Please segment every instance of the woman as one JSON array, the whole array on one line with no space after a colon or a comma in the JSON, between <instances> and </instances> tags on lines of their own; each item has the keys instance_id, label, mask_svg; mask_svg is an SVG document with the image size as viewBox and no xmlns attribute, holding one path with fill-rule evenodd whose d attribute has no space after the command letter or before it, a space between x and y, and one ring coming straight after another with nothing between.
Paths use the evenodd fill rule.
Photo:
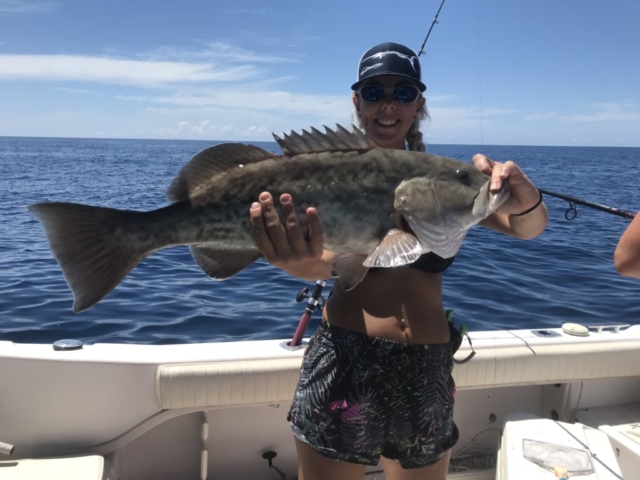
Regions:
<instances>
[{"instance_id":1,"label":"woman","mask_svg":"<svg viewBox=\"0 0 640 480\"><path fill-rule=\"evenodd\" d=\"M640 278L640 212L638 212L621 237L616 247L614 254L614 264L617 271L620 275L632 277L636 278Z\"/></svg>"},{"instance_id":2,"label":"woman","mask_svg":"<svg viewBox=\"0 0 640 480\"><path fill-rule=\"evenodd\" d=\"M450 333L443 309L441 273L454 261L428 253L409 266L370 271L362 282L350 292L343 291L338 280L323 312L323 319L305 352L301 376L289 416L295 437L302 478L307 479L362 479L366 465L376 465L380 459L387 480L445 479L451 448L457 441L458 432L452 418L454 390ZM361 128L380 148L425 150L418 124L427 117L418 57L409 48L393 43L384 43L366 51L359 62L357 82L352 86L354 106ZM309 228L307 241L295 214L294 200L286 193L279 198L285 218L280 220L270 193L264 191L251 207L250 216L257 246L268 262L299 278L310 280L330 278L333 253L323 250L321 223L316 209L310 208L306 212ZM537 189L513 162L499 163L477 154L472 160L476 167L491 176L491 189L496 191L508 180L512 194L509 199L480 225L523 239L533 238L543 231L547 222L547 213Z\"/></svg>"}]
</instances>

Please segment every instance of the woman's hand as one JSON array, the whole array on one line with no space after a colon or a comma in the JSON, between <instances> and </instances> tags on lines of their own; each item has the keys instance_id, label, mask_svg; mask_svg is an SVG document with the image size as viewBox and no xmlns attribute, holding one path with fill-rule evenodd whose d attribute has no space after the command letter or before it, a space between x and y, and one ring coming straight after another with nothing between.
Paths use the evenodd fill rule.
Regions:
<instances>
[{"instance_id":1,"label":"woman's hand","mask_svg":"<svg viewBox=\"0 0 640 480\"><path fill-rule=\"evenodd\" d=\"M259 197L259 201L252 204L250 210L250 221L253 235L258 249L268 263L282 269L292 275L305 279L313 280L321 278L329 278L331 275L329 266L323 259L323 237L321 223L316 209L310 206L306 212L308 228L308 236L302 230L291 194L281 194L280 203L285 219L281 219L270 192L262 192Z\"/></svg>"},{"instance_id":2,"label":"woman's hand","mask_svg":"<svg viewBox=\"0 0 640 480\"><path fill-rule=\"evenodd\" d=\"M491 176L489 190L497 193L506 183L511 191L509 198L491 215L480 223L484 227L490 228L508 235L523 239L533 239L544 231L548 221L548 214L545 206L541 201L541 194L529 179L513 161L502 163L494 161L482 154L476 154L473 158L474 165L482 172Z\"/></svg>"},{"instance_id":3,"label":"woman's hand","mask_svg":"<svg viewBox=\"0 0 640 480\"><path fill-rule=\"evenodd\" d=\"M529 179L513 161L508 161L504 163L497 162L482 154L476 154L473 158L474 165L482 172L491 176L490 187L490 191L495 192L499 191L506 182L511 192L509 197L498 210L499 213L510 214L520 214L534 207L540 201L540 193Z\"/></svg>"}]
</instances>

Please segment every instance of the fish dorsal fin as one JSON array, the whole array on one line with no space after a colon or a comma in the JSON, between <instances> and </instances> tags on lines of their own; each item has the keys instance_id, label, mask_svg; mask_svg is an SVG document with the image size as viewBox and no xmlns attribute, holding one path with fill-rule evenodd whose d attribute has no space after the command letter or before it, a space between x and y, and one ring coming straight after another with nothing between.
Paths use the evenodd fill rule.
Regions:
<instances>
[{"instance_id":1,"label":"fish dorsal fin","mask_svg":"<svg viewBox=\"0 0 640 480\"><path fill-rule=\"evenodd\" d=\"M197 187L206 183L213 177L229 169L241 167L247 164L259 162L271 158L275 158L277 155L255 146L238 143L223 143L205 149L195 155L180 171L169 188L167 194L169 201L180 201L188 199L190 195Z\"/></svg>"},{"instance_id":2,"label":"fish dorsal fin","mask_svg":"<svg viewBox=\"0 0 640 480\"><path fill-rule=\"evenodd\" d=\"M388 268L401 266L412 263L418 259L422 253L422 246L417 238L409 233L396 229L391 229L381 241L373 252L368 256L364 262L364 266L372 268Z\"/></svg>"},{"instance_id":3,"label":"fish dorsal fin","mask_svg":"<svg viewBox=\"0 0 640 480\"><path fill-rule=\"evenodd\" d=\"M273 136L282 149L284 154L290 156L306 153L311 153L354 150L369 150L376 147L375 143L370 139L360 130L354 126L351 133L339 124L334 131L325 126L326 133L323 133L312 127L310 132L303 130L302 135L292 131L281 138L274 134Z\"/></svg>"}]
</instances>

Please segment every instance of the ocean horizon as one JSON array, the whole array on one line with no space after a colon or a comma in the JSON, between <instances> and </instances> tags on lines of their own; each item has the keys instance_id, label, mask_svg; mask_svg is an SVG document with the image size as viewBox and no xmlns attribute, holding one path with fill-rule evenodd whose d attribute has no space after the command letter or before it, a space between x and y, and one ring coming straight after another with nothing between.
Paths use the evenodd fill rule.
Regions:
<instances>
[{"instance_id":1,"label":"ocean horizon","mask_svg":"<svg viewBox=\"0 0 640 480\"><path fill-rule=\"evenodd\" d=\"M0 340L28 343L49 343L61 338L77 338L86 343L100 342L161 344L291 338L305 306L294 301L298 290L313 283L298 280L260 261L226 282L213 282L196 266L185 246L162 250L143 260L106 299L84 313L71 312L72 296L47 243L41 225L27 210L28 205L39 202L65 201L136 210L152 210L166 205L166 190L181 167L197 152L221 141L207 140L73 138L49 137L0 137ZM613 251L629 220L580 206L576 220L566 221L567 201L545 197L551 220L544 234L532 241L520 241L476 226L470 231L453 265L443 274L444 306L454 310L454 322L467 324L471 330L485 330L558 327L568 321L589 324L614 322L640 324L640 281L619 276L613 266ZM428 144L428 152L469 161L479 151L497 160L515 160L538 187L625 210L640 211L640 194L634 174L640 162L640 147L478 145ZM240 140L280 154L277 143ZM320 315L316 312L307 334L316 326Z\"/></svg>"},{"instance_id":2,"label":"ocean horizon","mask_svg":"<svg viewBox=\"0 0 640 480\"><path fill-rule=\"evenodd\" d=\"M70 137L48 136L6 136L0 135L0 139L20 139L27 140L31 139L36 140L40 139L59 140L102 140L133 141L146 141L151 142L155 141L178 142L209 142L213 145L228 142L249 143L253 144L276 143L271 141L244 139L211 139L189 138L170 138L106 137ZM432 146L475 146L480 148L499 147L539 147L543 148L547 147L552 148L601 148L624 149L635 149L640 148L640 146L630 146L588 145L541 145L507 144L488 144L466 143L434 143L424 142L427 147ZM278 148L278 153L281 153ZM301 131L297 129L294 131Z\"/></svg>"}]
</instances>

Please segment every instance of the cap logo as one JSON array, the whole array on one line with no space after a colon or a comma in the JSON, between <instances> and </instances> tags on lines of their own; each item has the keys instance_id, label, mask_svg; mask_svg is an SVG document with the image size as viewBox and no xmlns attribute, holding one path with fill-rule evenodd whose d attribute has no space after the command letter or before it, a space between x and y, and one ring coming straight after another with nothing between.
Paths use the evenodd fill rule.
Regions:
<instances>
[{"instance_id":1,"label":"cap logo","mask_svg":"<svg viewBox=\"0 0 640 480\"><path fill-rule=\"evenodd\" d=\"M409 61L413 70L417 72L415 67L414 62L418 60L418 56L409 56L396 51L386 51L384 52L380 52L373 55L364 59L362 59L361 64L365 62L370 59L381 59L387 55L396 55L405 60ZM361 76L366 72L371 69L378 68L384 64L378 63L364 68L360 73Z\"/></svg>"},{"instance_id":2,"label":"cap logo","mask_svg":"<svg viewBox=\"0 0 640 480\"><path fill-rule=\"evenodd\" d=\"M364 68L360 73L361 77L363 75L368 71L372 69L378 68L384 64L382 63L378 63ZM369 58L371 58L370 56Z\"/></svg>"}]
</instances>

